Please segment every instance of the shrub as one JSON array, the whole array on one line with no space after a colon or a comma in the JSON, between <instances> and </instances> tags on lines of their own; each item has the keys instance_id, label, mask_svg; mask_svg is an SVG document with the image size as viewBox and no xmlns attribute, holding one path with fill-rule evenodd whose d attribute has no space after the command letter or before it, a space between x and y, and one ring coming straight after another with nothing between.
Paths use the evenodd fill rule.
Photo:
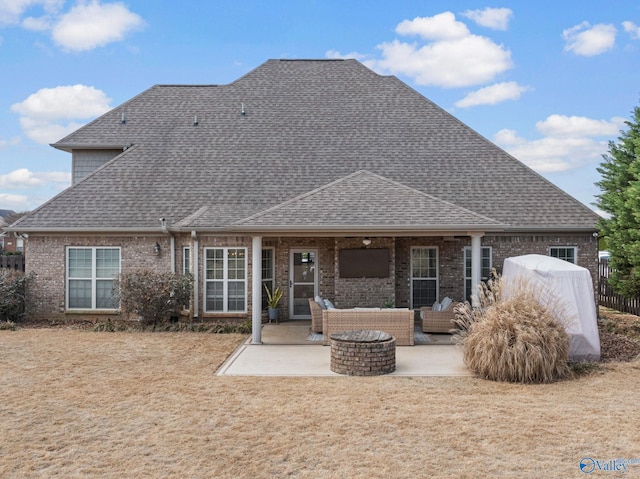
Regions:
<instances>
[{"instance_id":1,"label":"shrub","mask_svg":"<svg viewBox=\"0 0 640 479\"><path fill-rule=\"evenodd\" d=\"M571 373L568 362L569 338L563 325L557 318L562 316L562 309L559 305L543 301L547 306L541 304L538 297L545 292L534 293L533 289L525 284L511 285L512 291L509 298L503 299L501 279L497 277L479 289L479 307L474 308L468 303L456 307L456 320L461 330L456 339L462 346L464 362L470 370L484 378L499 381L526 383L547 383L569 377Z\"/></svg>"},{"instance_id":2,"label":"shrub","mask_svg":"<svg viewBox=\"0 0 640 479\"><path fill-rule=\"evenodd\" d=\"M166 320L173 316L177 316L184 304L188 304L191 296L192 280L190 276L185 276L167 272L157 272L149 270L139 270L121 274L113 286L119 296L122 313L127 317L133 314L139 317L143 324L155 324L159 321Z\"/></svg>"},{"instance_id":3,"label":"shrub","mask_svg":"<svg viewBox=\"0 0 640 479\"><path fill-rule=\"evenodd\" d=\"M14 322L10 321L0 321L0 330L8 330L15 331L16 329L16 325Z\"/></svg>"},{"instance_id":4,"label":"shrub","mask_svg":"<svg viewBox=\"0 0 640 479\"><path fill-rule=\"evenodd\" d=\"M28 287L33 278L33 274L28 275L21 272L9 269L0 269L0 321L15 322L23 318L27 301L28 292Z\"/></svg>"}]
</instances>

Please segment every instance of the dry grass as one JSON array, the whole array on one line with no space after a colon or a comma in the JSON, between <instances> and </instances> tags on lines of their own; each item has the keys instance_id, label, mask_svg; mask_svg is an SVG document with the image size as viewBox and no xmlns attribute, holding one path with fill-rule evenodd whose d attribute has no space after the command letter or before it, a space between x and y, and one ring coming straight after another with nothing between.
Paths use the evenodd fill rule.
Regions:
<instances>
[{"instance_id":1,"label":"dry grass","mask_svg":"<svg viewBox=\"0 0 640 479\"><path fill-rule=\"evenodd\" d=\"M576 380L536 386L493 382L470 378L423 378L389 377L367 378L259 378L215 377L214 371L241 340L242 336L183 333L104 333L59 329L29 329L0 332L0 477L210 478L215 477L396 477L584 477L577 464L585 455L601 459L638 458L638 420L640 416L640 363L611 364ZM640 474L639 465L628 474Z\"/></svg>"},{"instance_id":2,"label":"dry grass","mask_svg":"<svg viewBox=\"0 0 640 479\"><path fill-rule=\"evenodd\" d=\"M481 283L477 295L481 307L475 309L468 303L456 305L456 323L462 327L460 333L454 338L462 347L464 364L472 371L481 377L489 380L528 383L548 383L567 378L572 374L568 364L569 352L569 337L562 322L566 315L561 303L550 294L524 281L506 285L501 277L495 276L487 284ZM503 294L505 285L509 287L509 294Z\"/></svg>"}]
</instances>

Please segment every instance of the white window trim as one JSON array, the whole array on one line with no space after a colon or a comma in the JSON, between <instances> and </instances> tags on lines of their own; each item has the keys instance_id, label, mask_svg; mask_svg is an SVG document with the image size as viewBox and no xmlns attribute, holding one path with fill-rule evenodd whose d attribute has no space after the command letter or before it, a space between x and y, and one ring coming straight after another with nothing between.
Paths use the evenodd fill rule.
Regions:
<instances>
[{"instance_id":1,"label":"white window trim","mask_svg":"<svg viewBox=\"0 0 640 479\"><path fill-rule=\"evenodd\" d=\"M119 259L118 276L122 271L122 254L121 247L117 246L66 246L66 261L65 300L65 309L69 311L118 311L119 308L97 308L96 305L97 300L96 287L97 280L96 276L96 268L97 258L96 251L100 249L117 249L119 253ZM90 308L73 308L69 307L69 296L70 288L69 284L71 280L78 279L86 280L90 278L71 278L69 272L69 260L70 256L69 251L75 249L92 249L92 274L91 279L92 303ZM117 279L117 276L112 279Z\"/></svg>"},{"instance_id":2,"label":"white window trim","mask_svg":"<svg viewBox=\"0 0 640 479\"><path fill-rule=\"evenodd\" d=\"M247 313L248 297L247 281L248 271L248 249L245 247L239 247L230 246L226 247L204 247L203 260L204 289L203 294L203 311L206 313L223 313L238 314ZM228 275L228 250L243 250L245 254L245 275L244 280L229 280ZM207 274L207 252L210 250L223 250L223 280L210 280L206 278ZM235 310L233 311L228 311L228 287L229 281L237 282L244 281L244 303L242 311ZM211 310L207 309L207 285L211 282L223 282L223 310Z\"/></svg>"},{"instance_id":3,"label":"white window trim","mask_svg":"<svg viewBox=\"0 0 640 479\"><path fill-rule=\"evenodd\" d=\"M410 278L409 282L410 296L410 307L412 308L414 303L413 298L414 291L413 284L414 279L429 280L435 280L436 284L436 301L440 298L439 289L439 279L440 275L439 268L439 248L436 246L411 246L410 269ZM426 278L420 277L415 279L413 275L413 270L414 252L419 249L434 249L436 253L436 274L435 278Z\"/></svg>"},{"instance_id":4,"label":"white window trim","mask_svg":"<svg viewBox=\"0 0 640 479\"><path fill-rule=\"evenodd\" d=\"M183 254L182 259L182 274L186 276L186 275L191 273L191 266L192 262L191 257L191 247L189 246L183 246L182 251ZM189 267L187 269L187 260L188 262Z\"/></svg>"},{"instance_id":5,"label":"white window trim","mask_svg":"<svg viewBox=\"0 0 640 479\"><path fill-rule=\"evenodd\" d=\"M470 292L467 289L467 281L470 281L472 278L466 274L466 260L467 254L471 255L471 246L465 246L463 249L463 265L464 287L464 298L468 298L470 296ZM489 270L491 271L493 267L493 246L481 246L481 255L483 250L489 250L489 262L490 260ZM481 280L483 281L490 279L482 275L482 266L481 268Z\"/></svg>"},{"instance_id":6,"label":"white window trim","mask_svg":"<svg viewBox=\"0 0 640 479\"><path fill-rule=\"evenodd\" d=\"M275 255L275 247L263 247L261 252L267 251L271 251L271 258L272 262L271 267L271 278L270 276L271 286L270 291L273 292L276 283L275 272L275 262L276 264ZM261 276L261 285L262 289L261 294L261 299L263 294L265 294L264 288L264 284L265 278ZM262 271L262 257L261 259L261 273Z\"/></svg>"},{"instance_id":7,"label":"white window trim","mask_svg":"<svg viewBox=\"0 0 640 479\"><path fill-rule=\"evenodd\" d=\"M574 252L574 261L572 264L578 265L578 247L574 245L556 245L552 246L547 247L547 255L552 257L551 252L554 249L572 249ZM560 258L558 259L562 259L564 258Z\"/></svg>"}]
</instances>

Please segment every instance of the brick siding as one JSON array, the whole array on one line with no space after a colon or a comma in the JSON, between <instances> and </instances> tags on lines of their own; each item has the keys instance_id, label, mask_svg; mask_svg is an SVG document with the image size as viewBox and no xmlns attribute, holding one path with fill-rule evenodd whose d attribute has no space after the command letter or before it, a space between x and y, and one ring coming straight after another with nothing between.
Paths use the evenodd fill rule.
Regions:
<instances>
[{"instance_id":1,"label":"brick siding","mask_svg":"<svg viewBox=\"0 0 640 479\"><path fill-rule=\"evenodd\" d=\"M281 319L286 320L289 316L289 283L290 251L296 247L318 250L319 294L332 300L339 307L380 307L390 300L394 301L396 307L410 307L410 266L411 248L417 246L438 248L439 275L439 299L448 296L458 301L464 299L464 280L463 249L471 244L469 237L400 237L372 238L371 248L390 248L389 278L340 278L338 261L340 249L362 247L362 237L346 238L321 237L313 238L263 238L263 247L274 247L275 286L285 291L281 303ZM41 236L34 233L30 235L26 248L28 256L27 271L37 273L33 291L33 300L27 312L28 319L52 320L61 321L67 318L106 319L102 313L90 312L65 312L66 246L121 246L122 272L143 268L170 271L170 239L168 235L112 236L105 235L85 236L58 235ZM251 317L251 290L252 278L251 237L199 235L199 316L208 319L242 321ZM247 312L237 314L203 313L204 286L204 247L242 247L247 249ZM595 285L597 281L597 239L590 234L578 235L524 235L489 235L482 238L482 246L492 246L493 265L500 273L504 259L508 257L534 253L546 255L550 246L577 246L577 263L590 271ZM182 273L183 247L190 246L193 266L193 243L189 233L175 236L175 270ZM160 243L161 254L153 255L153 246Z\"/></svg>"}]
</instances>

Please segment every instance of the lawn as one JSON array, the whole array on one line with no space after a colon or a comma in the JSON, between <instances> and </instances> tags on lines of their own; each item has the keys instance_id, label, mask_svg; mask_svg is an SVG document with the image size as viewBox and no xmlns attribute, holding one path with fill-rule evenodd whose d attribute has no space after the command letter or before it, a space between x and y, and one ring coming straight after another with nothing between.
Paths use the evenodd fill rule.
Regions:
<instances>
[{"instance_id":1,"label":"lawn","mask_svg":"<svg viewBox=\"0 0 640 479\"><path fill-rule=\"evenodd\" d=\"M584 477L578 466L584 456L606 461L617 458L640 459L640 362L606 364L589 375L555 384L529 386L489 382L472 378L343 377L339 378L254 378L213 376L216 369L245 337L199 333L101 333L60 328L0 331L0 477L122 478L307 477L365 478L468 477ZM640 476L640 464L627 470L628 477ZM612 475L596 471L594 478Z\"/></svg>"}]
</instances>

